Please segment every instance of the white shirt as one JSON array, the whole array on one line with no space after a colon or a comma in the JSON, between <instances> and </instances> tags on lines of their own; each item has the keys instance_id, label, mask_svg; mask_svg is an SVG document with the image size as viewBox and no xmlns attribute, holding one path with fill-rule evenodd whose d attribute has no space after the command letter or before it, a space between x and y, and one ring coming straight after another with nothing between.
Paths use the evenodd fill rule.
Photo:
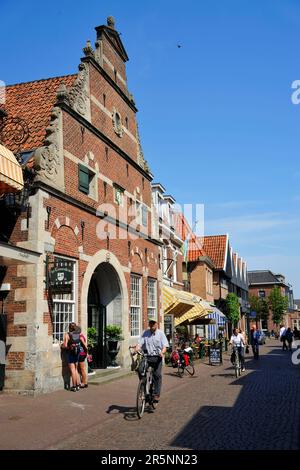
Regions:
<instances>
[{"instance_id":1,"label":"white shirt","mask_svg":"<svg viewBox=\"0 0 300 470\"><path fill-rule=\"evenodd\" d=\"M283 326L280 330L280 339L281 337L281 336L285 334L286 330L287 329Z\"/></svg>"},{"instance_id":2,"label":"white shirt","mask_svg":"<svg viewBox=\"0 0 300 470\"><path fill-rule=\"evenodd\" d=\"M242 334L238 333L237 335L232 335L231 338L230 342L235 346L240 347L244 347L244 339Z\"/></svg>"}]
</instances>

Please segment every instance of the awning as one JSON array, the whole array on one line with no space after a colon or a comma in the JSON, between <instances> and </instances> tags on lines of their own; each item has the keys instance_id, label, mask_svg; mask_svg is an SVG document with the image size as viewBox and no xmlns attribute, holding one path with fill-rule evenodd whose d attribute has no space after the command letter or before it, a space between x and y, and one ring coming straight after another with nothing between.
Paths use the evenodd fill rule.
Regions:
<instances>
[{"instance_id":1,"label":"awning","mask_svg":"<svg viewBox=\"0 0 300 470\"><path fill-rule=\"evenodd\" d=\"M13 153L5 147L0 144L0 194L8 192L14 192L22 190L24 185L22 168L16 159Z\"/></svg>"},{"instance_id":2,"label":"awning","mask_svg":"<svg viewBox=\"0 0 300 470\"><path fill-rule=\"evenodd\" d=\"M163 286L163 306L164 314L181 315L191 309L194 305L193 301L189 297L185 291L180 291L171 287Z\"/></svg>"},{"instance_id":3,"label":"awning","mask_svg":"<svg viewBox=\"0 0 300 470\"><path fill-rule=\"evenodd\" d=\"M207 316L209 312L212 312L213 310L209 303L205 301L200 297L193 294L185 291L181 291L167 286L163 286L163 302L164 314L167 315L171 314L174 315L174 325L175 327L183 323L189 323L197 319Z\"/></svg>"}]
</instances>

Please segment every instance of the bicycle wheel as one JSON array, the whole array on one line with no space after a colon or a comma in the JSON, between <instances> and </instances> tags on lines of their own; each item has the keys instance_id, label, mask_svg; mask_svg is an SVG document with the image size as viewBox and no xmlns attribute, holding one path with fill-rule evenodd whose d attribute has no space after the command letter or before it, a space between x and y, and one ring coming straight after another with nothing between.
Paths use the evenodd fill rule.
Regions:
<instances>
[{"instance_id":1,"label":"bicycle wheel","mask_svg":"<svg viewBox=\"0 0 300 470\"><path fill-rule=\"evenodd\" d=\"M195 370L193 365L192 364L188 364L185 368L189 375L192 376L195 374Z\"/></svg>"},{"instance_id":2,"label":"bicycle wheel","mask_svg":"<svg viewBox=\"0 0 300 470\"><path fill-rule=\"evenodd\" d=\"M178 376L182 378L184 374L184 367L182 365L178 365L177 374Z\"/></svg>"},{"instance_id":3,"label":"bicycle wheel","mask_svg":"<svg viewBox=\"0 0 300 470\"><path fill-rule=\"evenodd\" d=\"M144 380L141 380L139 383L137 391L137 414L139 419L141 419L144 413L146 400L146 396L145 387L146 385Z\"/></svg>"}]
</instances>

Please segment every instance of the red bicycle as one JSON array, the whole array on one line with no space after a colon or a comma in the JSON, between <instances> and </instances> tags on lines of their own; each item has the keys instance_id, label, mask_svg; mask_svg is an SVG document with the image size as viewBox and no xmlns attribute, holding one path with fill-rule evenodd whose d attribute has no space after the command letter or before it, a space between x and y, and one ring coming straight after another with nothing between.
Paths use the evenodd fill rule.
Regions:
<instances>
[{"instance_id":1,"label":"red bicycle","mask_svg":"<svg viewBox=\"0 0 300 470\"><path fill-rule=\"evenodd\" d=\"M193 363L193 356L191 348L187 348L187 350L182 350L178 349L177 351L173 351L172 355L171 356L171 363L173 368L177 368L177 375L182 378L184 374L185 370L192 377L195 373L195 371Z\"/></svg>"}]
</instances>

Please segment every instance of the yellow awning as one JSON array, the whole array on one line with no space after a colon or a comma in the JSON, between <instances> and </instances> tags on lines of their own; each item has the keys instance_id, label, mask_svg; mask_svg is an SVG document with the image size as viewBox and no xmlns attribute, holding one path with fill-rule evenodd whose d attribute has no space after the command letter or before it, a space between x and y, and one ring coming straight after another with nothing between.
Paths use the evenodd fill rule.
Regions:
<instances>
[{"instance_id":1,"label":"yellow awning","mask_svg":"<svg viewBox=\"0 0 300 470\"><path fill-rule=\"evenodd\" d=\"M181 291L167 286L163 286L163 303L164 313L169 315L170 314L174 315L174 325L175 327L182 323L187 321L191 322L198 318L205 317L209 313L213 312L213 309L208 302L205 301L200 297L193 294L185 291Z\"/></svg>"},{"instance_id":2,"label":"yellow awning","mask_svg":"<svg viewBox=\"0 0 300 470\"><path fill-rule=\"evenodd\" d=\"M163 309L165 314L180 315L192 308L194 304L185 291L180 291L176 289L167 286L163 286Z\"/></svg>"},{"instance_id":3,"label":"yellow awning","mask_svg":"<svg viewBox=\"0 0 300 470\"><path fill-rule=\"evenodd\" d=\"M20 165L17 161L13 153L4 146L0 144L0 194L8 192L14 192L22 190L24 185L22 169Z\"/></svg>"}]
</instances>

